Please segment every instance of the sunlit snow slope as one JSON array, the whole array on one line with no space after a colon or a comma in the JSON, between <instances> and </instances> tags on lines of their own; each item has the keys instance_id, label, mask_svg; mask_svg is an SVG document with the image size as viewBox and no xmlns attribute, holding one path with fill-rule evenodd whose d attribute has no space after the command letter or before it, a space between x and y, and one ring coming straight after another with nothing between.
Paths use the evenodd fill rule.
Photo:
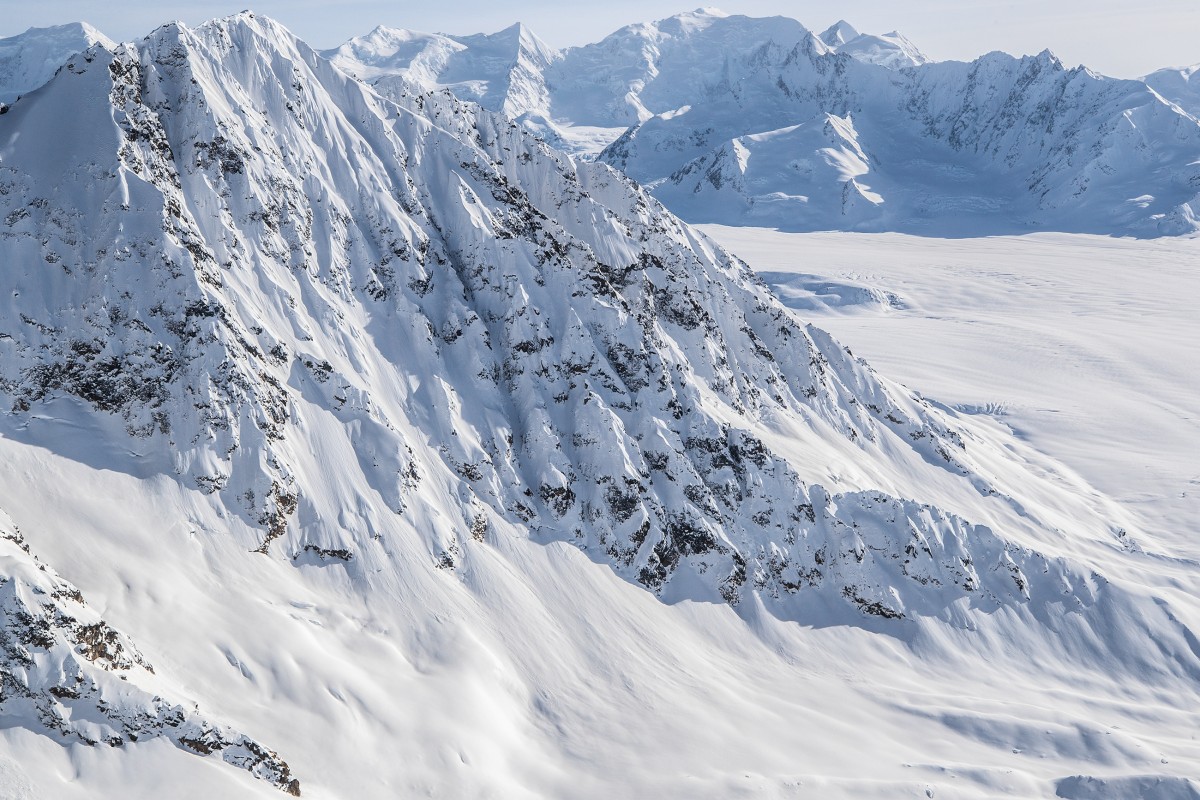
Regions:
<instances>
[{"instance_id":1,"label":"sunlit snow slope","mask_svg":"<svg viewBox=\"0 0 1200 800\"><path fill-rule=\"evenodd\" d=\"M936 235L970 235L1051 230L1149 236L1195 232L1200 191L1200 123L1138 81L1120 81L1096 75L1083 68L1067 69L1049 52L1021 59L995 52L970 63L946 62L893 71L828 52L813 38L794 47L767 48L729 62L727 88L709 97L693 97L682 111L654 116L628 131L599 157L648 185L665 204L689 221L776 226L791 230L890 230Z\"/></svg>"},{"instance_id":2,"label":"sunlit snow slope","mask_svg":"<svg viewBox=\"0 0 1200 800\"><path fill-rule=\"evenodd\" d=\"M1200 64L1187 67L1162 69L1148 75L1142 80L1166 99L1176 104L1194 117L1200 118L1200 80L1197 76L1200 72Z\"/></svg>"},{"instance_id":3,"label":"sunlit snow slope","mask_svg":"<svg viewBox=\"0 0 1200 800\"><path fill-rule=\"evenodd\" d=\"M101 794L114 788L160 796L169 774L187 774L183 793L302 791L315 796L781 795L810 784L833 796L894 796L964 779L968 793L1053 794L1082 774L1184 787L1195 749L1152 732L1183 727L1161 697L1194 698L1200 662L1187 614L1121 568L1142 535L1122 509L1022 444L884 380L825 333L798 321L739 260L681 222L606 164L576 164L504 118L443 94L398 91L387 101L269 20L246 13L191 29L169 24L135 46L92 47L0 118L0 389L4 399L0 504L42 557L101 611L156 670L133 673L126 693L78 661L87 642L52 603L58 579L30 579L29 556L13 554L2 578L31 618L38 602L51 630L4 654L5 680L26 688L0 700L12 761L0 773L12 793ZM1083 706L1053 703L1063 687L1105 701L1123 733L1096 744ZM194 701L201 744L146 711L161 684L163 709ZM1004 773L1016 740L1048 757ZM886 754L864 784L859 737ZM994 708L1007 694L1026 705L1027 725ZM906 735L914 726L951 742L920 747ZM73 789L57 783L66 758L83 777ZM945 708L948 685L963 689L960 709ZM1014 668L1038 676L1006 690Z\"/></svg>"}]
</instances>

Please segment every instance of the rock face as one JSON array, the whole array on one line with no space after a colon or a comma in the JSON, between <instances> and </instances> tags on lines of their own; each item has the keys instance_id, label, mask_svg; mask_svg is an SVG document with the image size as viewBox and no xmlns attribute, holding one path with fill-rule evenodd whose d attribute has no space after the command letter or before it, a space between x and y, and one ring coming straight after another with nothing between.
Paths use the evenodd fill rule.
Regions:
<instances>
[{"instance_id":1,"label":"rock face","mask_svg":"<svg viewBox=\"0 0 1200 800\"><path fill-rule=\"evenodd\" d=\"M66 741L76 741L92 747L117 747L165 736L182 749L203 756L215 755L294 796L300 796L300 782L291 776L290 768L277 754L252 739L157 695L151 687L155 680L153 668L123 634L114 630L89 606L78 589L54 573L31 553L19 530L0 511L0 713L7 725L20 724Z\"/></svg>"},{"instance_id":2,"label":"rock face","mask_svg":"<svg viewBox=\"0 0 1200 800\"><path fill-rule=\"evenodd\" d=\"M822 331L795 320L739 260L682 223L637 185L605 164L576 164L506 118L446 95L411 90L388 100L342 72L271 20L245 13L194 28L165 25L136 46L94 47L72 59L50 84L0 117L0 393L16 419L76 414L107 422L107 443L138 442L145 464L258 532L244 549L298 564L335 563L385 573L397 537L418 541L436 567L457 571L501 535L570 543L664 601L693 600L764 609L780 619L892 629L924 618L960 625L966 609L1048 612L1067 603L1104 646L1106 614L1127 608L1163 656L1144 669L1172 674L1195 670L1184 627L1152 602L1138 602L1058 545L1065 538L1117 547L1126 535L1073 487L1054 483L957 417L884 380ZM224 752L259 752L233 735L197 740ZM828 136L851 140L853 130L831 119ZM288 789L287 770L271 766L266 776Z\"/></svg>"}]
</instances>

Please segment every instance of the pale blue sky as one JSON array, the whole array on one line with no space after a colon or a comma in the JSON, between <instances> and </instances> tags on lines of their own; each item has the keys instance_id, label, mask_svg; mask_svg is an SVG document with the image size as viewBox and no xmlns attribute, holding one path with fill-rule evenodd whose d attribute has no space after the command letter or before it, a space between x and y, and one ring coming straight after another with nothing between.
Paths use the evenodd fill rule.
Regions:
<instances>
[{"instance_id":1,"label":"pale blue sky","mask_svg":"<svg viewBox=\"0 0 1200 800\"><path fill-rule=\"evenodd\" d=\"M1161 67L1200 64L1200 0L1012 0L1003 3L990 0L841 0L837 4L810 0L728 0L716 6L729 13L791 16L818 32L841 16L863 31L880 33L898 29L933 59L968 59L993 49L1020 54L1050 49L1069 65L1080 63L1107 74L1130 78ZM695 7L684 0L599 0L593 3L568 3L561 0L519 0L502 4L491 0L229 0L106 0L0 0L0 38L32 27L85 19L115 39L137 38L161 23L178 18L190 24L249 8L277 19L318 48L332 47L379 24L453 33L494 32L520 19L554 47L593 41L625 24L664 17Z\"/></svg>"}]
</instances>

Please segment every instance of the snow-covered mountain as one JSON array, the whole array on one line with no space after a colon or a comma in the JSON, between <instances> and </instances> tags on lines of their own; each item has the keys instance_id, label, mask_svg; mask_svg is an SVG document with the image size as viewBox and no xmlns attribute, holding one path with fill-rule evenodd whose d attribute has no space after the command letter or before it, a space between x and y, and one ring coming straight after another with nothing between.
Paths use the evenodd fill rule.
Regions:
<instances>
[{"instance_id":1,"label":"snow-covered mountain","mask_svg":"<svg viewBox=\"0 0 1200 800\"><path fill-rule=\"evenodd\" d=\"M882 66L893 69L897 69L929 63L929 59L925 57L915 45L904 36L895 31L880 35L864 34L859 32L845 20L841 20L819 35L820 40L833 51L849 55L857 60Z\"/></svg>"},{"instance_id":2,"label":"snow-covered mountain","mask_svg":"<svg viewBox=\"0 0 1200 800\"><path fill-rule=\"evenodd\" d=\"M23 755L4 788L57 775L51 743L78 740L93 795L112 784L154 795L153 775L186 773L194 796L281 789L331 796L443 795L614 796L715 769L723 776L762 769L765 795L792 792L800 733L794 719L769 721L784 697L799 710L852 697L821 671L849 661L880 676L957 675L1003 663L1079 693L1123 677L1175 701L1195 696L1200 661L1188 623L1147 577L1135 518L1015 440L889 382L823 332L794 318L741 261L674 217L640 187L604 163L576 163L504 117L446 95L390 85L385 99L269 20L248 12L193 28L167 24L136 45L92 46L0 118L0 388L7 412L0 421L1 503L48 566L43 574L8 523L0 583L7 622L1 731ZM1134 714L1112 713L1136 729L1103 755L1065 745L1035 776L1038 788L1100 762L1114 775L1150 771L1177 787L1182 773L1142 758ZM938 736L945 723L882 693L854 703ZM753 717L766 727L745 746L730 743L723 726ZM654 770L614 770L624 757L654 747ZM708 775L688 794L727 796L728 786ZM975 737L981 758L997 757L986 720ZM675 80L643 87L645 98L688 88ZM898 790L905 754L877 785ZM265 780L235 782L219 758ZM722 675L753 684L750 705ZM690 720L710 707L711 738ZM836 775L834 794L861 794Z\"/></svg>"},{"instance_id":3,"label":"snow-covered mountain","mask_svg":"<svg viewBox=\"0 0 1200 800\"><path fill-rule=\"evenodd\" d=\"M1166 68L1147 75L1143 80L1152 88L1166 99L1176 104L1195 117L1200 118L1200 76L1200 63L1189 67L1181 68Z\"/></svg>"},{"instance_id":4,"label":"snow-covered mountain","mask_svg":"<svg viewBox=\"0 0 1200 800\"><path fill-rule=\"evenodd\" d=\"M1142 235L1180 234L1200 229L1200 124L1139 82L1104 78L1081 68L1067 70L1050 52L1020 59L996 52L969 63L947 62L893 71L851 60L804 43L761 60L743 60L728 91L688 106L685 112L655 116L632 128L599 157L650 186L672 210L693 221L770 225L788 229L897 230L937 234L990 233L1042 229Z\"/></svg>"},{"instance_id":5,"label":"snow-covered mountain","mask_svg":"<svg viewBox=\"0 0 1200 800\"><path fill-rule=\"evenodd\" d=\"M388 76L398 76L428 88L445 88L488 109L506 113L549 142L581 155L593 155L633 124L722 92L720 65L764 48L790 48L812 36L799 22L783 17L761 18L731 16L712 8L703 8L651 23L630 24L594 44L553 51L521 24L492 35L450 36L380 28L323 54L341 68L387 91ZM915 47L896 32L882 36L860 34L843 21L826 32L823 50L845 52L858 59L894 68L927 62Z\"/></svg>"},{"instance_id":6,"label":"snow-covered mountain","mask_svg":"<svg viewBox=\"0 0 1200 800\"><path fill-rule=\"evenodd\" d=\"M10 103L22 94L43 85L71 56L100 42L111 48L113 43L98 31L85 23L72 23L44 28L31 28L22 34L0 40L0 105Z\"/></svg>"},{"instance_id":7,"label":"snow-covered mountain","mask_svg":"<svg viewBox=\"0 0 1200 800\"><path fill-rule=\"evenodd\" d=\"M365 36L356 38L336 49L323 54L340 68L364 80L372 81L384 76L401 75L422 86L449 90L461 98L515 118L527 114L548 115L550 102L545 82L545 70L560 56L520 23L498 33L456 37L379 27Z\"/></svg>"},{"instance_id":8,"label":"snow-covered mountain","mask_svg":"<svg viewBox=\"0 0 1200 800\"><path fill-rule=\"evenodd\" d=\"M689 221L765 225L796 230L897 230L937 234L990 233L1048 229L1141 235L1180 234L1200 229L1200 124L1137 81L1110 80L1081 68L1068 70L1049 52L1021 59L994 52L969 63L931 63L902 35L864 35L842 20L818 36L788 17L754 18L702 9L655 22L627 26L596 43L553 53L519 26L491 37L442 37L378 30L328 53L342 68L373 81L386 95L393 80L402 94L409 80L430 88L442 87L513 117L554 145L589 157L604 147L599 157L648 186L669 207ZM1148 78L1162 95L1195 112L1187 70Z\"/></svg>"}]
</instances>

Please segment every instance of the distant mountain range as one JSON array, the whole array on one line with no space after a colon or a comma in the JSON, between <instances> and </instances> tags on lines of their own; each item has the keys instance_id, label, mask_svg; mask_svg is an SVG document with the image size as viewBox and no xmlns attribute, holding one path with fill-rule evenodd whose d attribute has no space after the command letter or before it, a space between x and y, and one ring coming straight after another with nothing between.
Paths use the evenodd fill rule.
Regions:
<instances>
[{"instance_id":1,"label":"distant mountain range","mask_svg":"<svg viewBox=\"0 0 1200 800\"><path fill-rule=\"evenodd\" d=\"M891 230L956 235L1049 229L1151 236L1192 232L1200 227L1200 126L1191 70L1156 73L1145 82L1108 79L1080 67L1069 71L1049 52L1021 59L995 52L970 63L931 63L900 34L865 35L842 21L818 36L787 17L758 19L702 9L657 22L628 26L594 44L554 52L520 26L489 37L426 36L382 28L326 53L336 64L388 91L390 75L444 89L508 114L558 147L604 160L645 184L676 213L691 221L797 229Z\"/></svg>"},{"instance_id":2,"label":"distant mountain range","mask_svg":"<svg viewBox=\"0 0 1200 800\"><path fill-rule=\"evenodd\" d=\"M384 96L402 97L412 85L443 90L508 116L554 146L583 158L597 158L630 174L686 220L801 230L833 229L958 235L1053 230L1147 236L1182 234L1200 230L1200 94L1192 78L1197 68L1158 71L1142 81L1115 80L1079 68L1068 70L1049 52L1022 59L994 52L969 63L932 63L901 34L864 35L843 20L818 35L786 17L752 18L703 9L655 22L630 25L592 44L555 51L521 23L494 34L452 36L381 27L322 54L340 69L374 85ZM0 40L0 102L44 83L69 54L104 38L88 26L74 24Z\"/></svg>"},{"instance_id":3,"label":"distant mountain range","mask_svg":"<svg viewBox=\"0 0 1200 800\"><path fill-rule=\"evenodd\" d=\"M797 21L783 17L762 18L730 17L714 9L702 9L657 22L629 25L594 44L555 51L520 23L493 35L449 36L381 27L322 54L349 73L386 89L388 76L402 76L427 88L446 88L458 96L511 116L554 144L573 152L593 155L633 125L695 101L720 97L722 65L768 43L793 47L813 36ZM846 22L839 22L821 35L818 46L824 53L845 52L862 61L895 68L926 63L927 59L909 41L896 33L879 36L861 34Z\"/></svg>"}]
</instances>

